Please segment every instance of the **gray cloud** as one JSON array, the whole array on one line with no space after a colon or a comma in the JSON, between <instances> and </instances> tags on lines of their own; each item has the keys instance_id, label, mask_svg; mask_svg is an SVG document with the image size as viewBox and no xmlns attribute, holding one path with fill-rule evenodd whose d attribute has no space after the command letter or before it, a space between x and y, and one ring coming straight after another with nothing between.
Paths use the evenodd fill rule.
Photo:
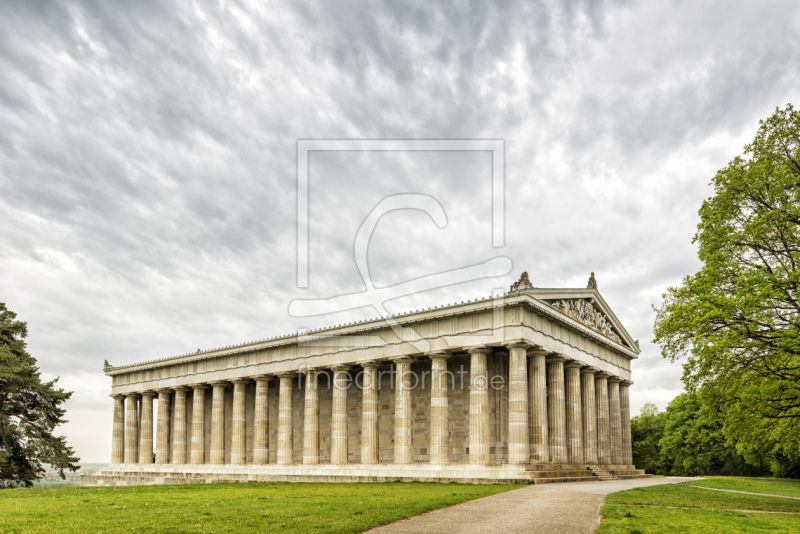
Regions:
<instances>
[{"instance_id":1,"label":"gray cloud","mask_svg":"<svg viewBox=\"0 0 800 534\"><path fill-rule=\"evenodd\" d=\"M376 285L388 285L505 255L515 261L513 276L432 290L387 304L399 311L486 295L529 270L535 286L583 287L590 270L597 273L601 291L644 350L634 367L633 409L650 400L662 408L680 389L681 367L662 360L650 341L653 311L662 291L699 267L691 240L710 179L753 136L759 120L787 101L797 102L800 12L792 1L764 4L707 2L654 4L623 2L386 3L377 7L356 2L195 4L10 1L0 7L0 188L0 298L30 324L30 348L44 371L75 391L65 431L85 460L106 460L111 414L107 380L100 371L103 359L122 364L271 336L301 326L318 326L373 315L369 310L305 319L290 318L286 306L294 298L323 297L364 288L351 252L355 232L374 205L389 194L426 193L442 202L449 224L440 230L425 214L406 210L387 215L378 225L370 245L369 263ZM296 144L298 139L505 139L505 248L491 247L490 159L487 153L313 153L311 159L311 287L296 288Z\"/></svg>"}]
</instances>

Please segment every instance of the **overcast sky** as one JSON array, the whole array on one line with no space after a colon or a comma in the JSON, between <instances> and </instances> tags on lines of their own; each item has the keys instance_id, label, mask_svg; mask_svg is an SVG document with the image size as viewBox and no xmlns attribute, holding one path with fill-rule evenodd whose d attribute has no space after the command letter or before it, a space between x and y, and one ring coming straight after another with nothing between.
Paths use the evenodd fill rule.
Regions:
<instances>
[{"instance_id":1,"label":"overcast sky","mask_svg":"<svg viewBox=\"0 0 800 534\"><path fill-rule=\"evenodd\" d=\"M651 401L661 409L681 390L681 366L664 361L651 341L655 305L666 288L699 269L692 238L711 177L751 140L760 120L788 102L800 105L800 5L796 2L571 2L523 3L229 2L41 2L5 0L0 6L0 297L29 326L29 349L45 373L73 391L63 432L84 461L110 462L112 402L102 360L121 365L375 315L364 308L327 317L291 318L287 307L294 298L324 298L365 289L352 253L356 231L375 206L388 195L420 192L438 200L448 221L441 229L424 212L404 210L384 215L370 240L369 269L376 286L386 286L504 256L513 262L512 273L396 299L386 304L393 312L489 295L493 288L506 288L526 269L536 287L583 287L594 270L600 292L643 350L633 365L632 411ZM309 288L297 288L297 142L301 139L500 139L505 146L505 247L492 247L492 155L488 152L313 152L309 168Z\"/></svg>"}]
</instances>

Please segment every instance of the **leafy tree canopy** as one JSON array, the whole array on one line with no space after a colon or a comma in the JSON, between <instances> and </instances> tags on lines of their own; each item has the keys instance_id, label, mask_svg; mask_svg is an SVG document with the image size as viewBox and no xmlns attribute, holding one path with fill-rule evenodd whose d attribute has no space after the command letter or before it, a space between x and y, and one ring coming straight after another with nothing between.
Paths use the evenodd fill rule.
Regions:
<instances>
[{"instance_id":1,"label":"leafy tree canopy","mask_svg":"<svg viewBox=\"0 0 800 534\"><path fill-rule=\"evenodd\" d=\"M694 242L698 244L702 269L697 273L686 277L680 287L669 288L660 308L656 308L655 342L660 344L663 356L674 361L685 358L683 379L690 392L702 387L718 406L730 407L726 421L726 435L754 454L785 447L788 455L797 450L800 415L800 214L800 113L790 104L762 122L755 139L745 147L744 157L737 157L717 173L712 182L716 194L703 203Z\"/></svg>"},{"instance_id":2,"label":"leafy tree canopy","mask_svg":"<svg viewBox=\"0 0 800 534\"><path fill-rule=\"evenodd\" d=\"M0 302L0 487L31 486L34 480L44 475L43 464L49 464L57 469L63 479L65 468L74 471L78 469L78 459L63 437L56 437L52 433L57 425L64 423L65 410L60 407L72 394L54 386L58 379L43 383L35 359L26 352L27 324L16 320L16 314L8 310L4 304Z\"/></svg>"}]
</instances>

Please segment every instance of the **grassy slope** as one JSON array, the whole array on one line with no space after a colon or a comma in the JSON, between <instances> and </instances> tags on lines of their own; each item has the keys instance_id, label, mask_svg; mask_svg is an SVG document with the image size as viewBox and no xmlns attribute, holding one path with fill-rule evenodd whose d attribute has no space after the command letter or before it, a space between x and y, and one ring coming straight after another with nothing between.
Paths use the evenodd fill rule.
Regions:
<instances>
[{"instance_id":1,"label":"grassy slope","mask_svg":"<svg viewBox=\"0 0 800 534\"><path fill-rule=\"evenodd\" d=\"M698 485L743 491L753 491L755 480L759 481L759 492L793 496L796 482L771 479L729 479L712 479L675 485L654 486L610 494L606 498L606 504L601 511L603 521L598 532L604 534L622 532L701 532L719 533L800 531L800 515L740 512L736 510L753 510L769 512L800 512L800 501L787 499L711 491L692 487Z\"/></svg>"},{"instance_id":2,"label":"grassy slope","mask_svg":"<svg viewBox=\"0 0 800 534\"><path fill-rule=\"evenodd\" d=\"M0 491L0 532L159 532L182 533L207 532L261 532L279 530L288 533L326 532L353 533L438 508L513 489L520 486L405 483L360 484L248 483L244 484L204 484L130 487L19 489Z\"/></svg>"},{"instance_id":3,"label":"grassy slope","mask_svg":"<svg viewBox=\"0 0 800 534\"><path fill-rule=\"evenodd\" d=\"M800 480L794 479L754 478L709 477L709 478L695 482L690 482L691 485L750 492L765 494L781 495L795 497L800 497Z\"/></svg>"}]
</instances>

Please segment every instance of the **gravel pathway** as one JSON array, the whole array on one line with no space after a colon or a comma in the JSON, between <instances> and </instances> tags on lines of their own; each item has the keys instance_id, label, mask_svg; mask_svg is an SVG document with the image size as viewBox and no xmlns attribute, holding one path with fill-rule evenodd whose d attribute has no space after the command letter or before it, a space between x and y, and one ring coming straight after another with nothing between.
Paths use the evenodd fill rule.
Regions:
<instances>
[{"instance_id":1,"label":"gravel pathway","mask_svg":"<svg viewBox=\"0 0 800 534\"><path fill-rule=\"evenodd\" d=\"M607 494L639 487L664 484L670 484L701 479L680 477L530 485L520 489L475 500L423 514L369 531L374 534L404 534L435 533L439 534L498 533L593 533L600 521L599 511Z\"/></svg>"}]
</instances>

